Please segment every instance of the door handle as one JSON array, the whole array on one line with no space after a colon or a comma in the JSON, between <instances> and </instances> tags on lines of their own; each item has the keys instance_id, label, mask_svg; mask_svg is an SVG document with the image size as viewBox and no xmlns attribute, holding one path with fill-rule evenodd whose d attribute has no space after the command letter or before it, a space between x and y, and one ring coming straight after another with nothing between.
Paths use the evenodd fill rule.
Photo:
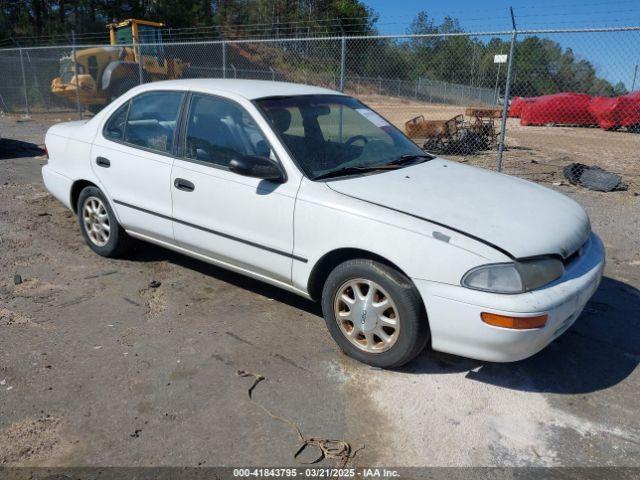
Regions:
<instances>
[{"instance_id":1,"label":"door handle","mask_svg":"<svg viewBox=\"0 0 640 480\"><path fill-rule=\"evenodd\" d=\"M110 166L110 161L106 158L99 156L96 159L96 164L101 167L105 168L109 168Z\"/></svg>"},{"instance_id":2,"label":"door handle","mask_svg":"<svg viewBox=\"0 0 640 480\"><path fill-rule=\"evenodd\" d=\"M195 187L195 185L191 182L187 180L180 178L176 178L174 181L174 186L178 189L183 191L190 192L194 191Z\"/></svg>"}]
</instances>

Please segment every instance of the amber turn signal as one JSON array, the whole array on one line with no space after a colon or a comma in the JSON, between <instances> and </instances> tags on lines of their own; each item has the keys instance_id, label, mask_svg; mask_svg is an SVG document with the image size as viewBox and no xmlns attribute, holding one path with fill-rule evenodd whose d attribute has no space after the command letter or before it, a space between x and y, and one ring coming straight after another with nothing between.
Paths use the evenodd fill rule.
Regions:
<instances>
[{"instance_id":1,"label":"amber turn signal","mask_svg":"<svg viewBox=\"0 0 640 480\"><path fill-rule=\"evenodd\" d=\"M540 328L544 326L548 318L547 314L530 317L516 317L500 315L486 312L482 312L481 317L483 322L490 325L504 328L515 329L529 329Z\"/></svg>"}]
</instances>

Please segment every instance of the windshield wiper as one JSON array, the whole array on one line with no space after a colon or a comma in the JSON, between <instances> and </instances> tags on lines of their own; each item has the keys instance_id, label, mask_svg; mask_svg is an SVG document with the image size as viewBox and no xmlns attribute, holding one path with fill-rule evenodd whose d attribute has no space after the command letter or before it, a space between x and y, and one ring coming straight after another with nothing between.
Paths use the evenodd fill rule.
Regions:
<instances>
[{"instance_id":1,"label":"windshield wiper","mask_svg":"<svg viewBox=\"0 0 640 480\"><path fill-rule=\"evenodd\" d=\"M398 167L394 165L384 164L385 165L365 166L352 166L341 168L318 175L312 178L314 181L329 178L337 177L345 175L363 173L380 170L390 170Z\"/></svg>"},{"instance_id":2,"label":"windshield wiper","mask_svg":"<svg viewBox=\"0 0 640 480\"><path fill-rule=\"evenodd\" d=\"M431 160L436 157L428 154L405 154L389 162L383 164L367 166L354 166L346 167L331 171L314 177L313 180L318 180L340 176L344 175L355 174L380 170L393 170L406 164L411 163L417 159L422 159L420 163Z\"/></svg>"},{"instance_id":3,"label":"windshield wiper","mask_svg":"<svg viewBox=\"0 0 640 480\"><path fill-rule=\"evenodd\" d=\"M404 165L412 162L417 159L422 159L422 161L417 163L422 163L426 161L432 160L434 157L428 154L405 154L387 163L386 165Z\"/></svg>"}]
</instances>

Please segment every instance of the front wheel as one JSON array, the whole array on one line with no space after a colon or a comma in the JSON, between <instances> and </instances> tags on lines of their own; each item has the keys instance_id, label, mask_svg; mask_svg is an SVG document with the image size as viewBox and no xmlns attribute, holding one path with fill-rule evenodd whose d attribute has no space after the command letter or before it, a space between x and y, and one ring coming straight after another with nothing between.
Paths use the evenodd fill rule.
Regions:
<instances>
[{"instance_id":1,"label":"front wheel","mask_svg":"<svg viewBox=\"0 0 640 480\"><path fill-rule=\"evenodd\" d=\"M339 265L331 272L324 285L322 296L322 304L323 314L329 331L336 342L346 354L360 361L377 367L388 368L398 367L410 361L423 350L429 338L428 323L420 295L411 281L399 271L382 263L366 259L356 259L347 261Z\"/></svg>"}]
</instances>

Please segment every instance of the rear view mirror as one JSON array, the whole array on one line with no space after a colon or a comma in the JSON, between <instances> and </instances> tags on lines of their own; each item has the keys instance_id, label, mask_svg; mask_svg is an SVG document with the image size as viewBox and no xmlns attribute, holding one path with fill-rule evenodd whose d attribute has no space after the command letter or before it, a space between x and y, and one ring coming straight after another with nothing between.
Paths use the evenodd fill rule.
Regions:
<instances>
[{"instance_id":1,"label":"rear view mirror","mask_svg":"<svg viewBox=\"0 0 640 480\"><path fill-rule=\"evenodd\" d=\"M329 106L327 105L317 105L313 107L314 113L317 116L322 116L329 115L331 111Z\"/></svg>"},{"instance_id":2,"label":"rear view mirror","mask_svg":"<svg viewBox=\"0 0 640 480\"><path fill-rule=\"evenodd\" d=\"M278 163L267 157L255 155L246 155L231 160L229 164L229 170L237 174L249 177L258 178L275 182L284 182L285 178L284 172Z\"/></svg>"},{"instance_id":3,"label":"rear view mirror","mask_svg":"<svg viewBox=\"0 0 640 480\"><path fill-rule=\"evenodd\" d=\"M321 116L329 115L331 112L329 105L313 105L309 106L306 106L300 109L303 117L309 117L313 118Z\"/></svg>"}]
</instances>

